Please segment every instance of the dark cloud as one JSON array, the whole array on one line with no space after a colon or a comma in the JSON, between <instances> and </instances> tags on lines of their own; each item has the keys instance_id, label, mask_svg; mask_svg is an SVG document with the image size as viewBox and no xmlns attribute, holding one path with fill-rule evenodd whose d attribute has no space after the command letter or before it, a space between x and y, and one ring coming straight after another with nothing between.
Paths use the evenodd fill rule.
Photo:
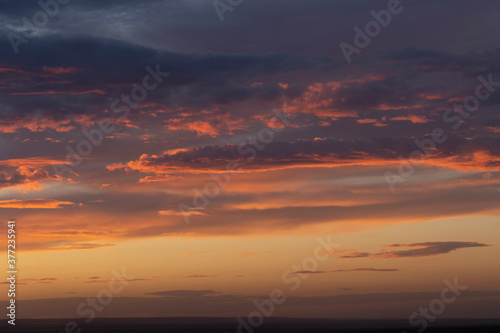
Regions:
<instances>
[{"instance_id":1,"label":"dark cloud","mask_svg":"<svg viewBox=\"0 0 500 333\"><path fill-rule=\"evenodd\" d=\"M356 268L354 269L339 270L323 271L308 271L310 270L302 271L297 271L290 273L293 274L316 274L342 272L354 272L358 271L379 272L394 272L399 270L397 269L388 269L368 268Z\"/></svg>"},{"instance_id":2,"label":"dark cloud","mask_svg":"<svg viewBox=\"0 0 500 333\"><path fill-rule=\"evenodd\" d=\"M162 291L150 293L147 293L147 295L163 296L178 297L197 297L211 295L215 294L215 290L173 290L171 291Z\"/></svg>"},{"instance_id":3,"label":"dark cloud","mask_svg":"<svg viewBox=\"0 0 500 333\"><path fill-rule=\"evenodd\" d=\"M305 270L301 271L295 271L289 274L320 274L327 273L330 271L314 271L308 270Z\"/></svg>"},{"instance_id":4,"label":"dark cloud","mask_svg":"<svg viewBox=\"0 0 500 333\"><path fill-rule=\"evenodd\" d=\"M365 252L353 252L347 255L339 256L339 258L357 258L368 257L372 254Z\"/></svg>"},{"instance_id":5,"label":"dark cloud","mask_svg":"<svg viewBox=\"0 0 500 333\"><path fill-rule=\"evenodd\" d=\"M145 1L138 7L133 0L94 1L72 0L57 16L51 19L46 31L69 32L131 41L161 49L171 48L188 52L207 52L211 51L240 53L252 50L262 53L279 51L284 52L294 51L343 57L338 44L343 41L352 43L355 26L363 27L371 18L370 11L387 8L387 0L375 0L368 3L343 0L333 2L326 0L313 1L299 0L294 1L276 0L272 2L261 0L243 3L232 12L226 13L225 20L221 22L210 1L197 0L182 2L169 0L159 1ZM410 39L415 46L460 51L469 48L480 48L497 43L494 32L499 26L493 13L498 11L498 4L484 0L476 1L473 6L466 0L453 1L404 3L404 11L393 18L392 23L362 52L399 48L407 45ZM20 17L32 15L38 7L35 0L12 2L3 0L4 16L12 24L16 24ZM468 22L475 27L473 40L469 37L470 29L460 18L474 8L474 15L468 15ZM433 13L437 19L429 21L429 12Z\"/></svg>"},{"instance_id":6,"label":"dark cloud","mask_svg":"<svg viewBox=\"0 0 500 333\"><path fill-rule=\"evenodd\" d=\"M232 144L222 145L208 145L160 155L149 156L145 155L138 160L123 165L113 166L110 170L119 169L134 170L146 173L171 174L186 172L225 170L229 161L237 161L242 171L274 169L297 166L312 165L339 166L354 163L369 165L371 163L375 164L379 161L399 161L399 157L407 158L414 151L418 150L422 155L429 146L417 145L416 139L404 138L397 139L386 137L384 138L375 138L369 141L354 141L327 139L309 141L299 140L295 142L273 142L263 145L263 149L257 150L253 144L236 145ZM438 151L431 151L424 161L431 165L437 160L452 157L456 159L456 164L450 162L450 166L461 165L479 169L484 168L497 169L500 163L497 159L500 155L500 138L492 137L478 137L471 139L450 135L444 143L438 144L432 143ZM474 157L477 150L491 155L492 160L479 161ZM418 143L431 141L430 136L418 139Z\"/></svg>"},{"instance_id":7,"label":"dark cloud","mask_svg":"<svg viewBox=\"0 0 500 333\"><path fill-rule=\"evenodd\" d=\"M380 258L391 258L414 257L430 256L448 253L462 248L485 247L491 245L474 242L456 242L450 241L448 242L430 242L406 244L399 244L385 245L385 247L394 248L408 248L417 247L417 249L387 251L376 253L354 252L347 255L339 256L340 259L353 258L363 258L367 257Z\"/></svg>"},{"instance_id":8,"label":"dark cloud","mask_svg":"<svg viewBox=\"0 0 500 333\"><path fill-rule=\"evenodd\" d=\"M50 277L51 278L26 278L18 280L20 281L20 282L25 284L28 283L53 283L59 281L57 280L59 279Z\"/></svg>"},{"instance_id":9,"label":"dark cloud","mask_svg":"<svg viewBox=\"0 0 500 333\"><path fill-rule=\"evenodd\" d=\"M426 243L399 244L387 245L387 247L395 248L400 247L421 247L418 249L405 250L397 251L393 251L378 253L374 256L381 257L395 258L404 257L413 257L428 256L442 254L457 250L457 249L477 247L485 247L491 245L474 242L424 242Z\"/></svg>"}]
</instances>

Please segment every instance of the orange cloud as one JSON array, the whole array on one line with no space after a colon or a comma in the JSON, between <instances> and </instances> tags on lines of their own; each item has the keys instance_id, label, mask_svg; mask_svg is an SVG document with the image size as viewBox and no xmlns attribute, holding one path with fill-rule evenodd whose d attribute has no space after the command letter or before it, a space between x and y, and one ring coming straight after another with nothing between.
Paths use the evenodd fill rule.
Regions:
<instances>
[{"instance_id":1,"label":"orange cloud","mask_svg":"<svg viewBox=\"0 0 500 333\"><path fill-rule=\"evenodd\" d=\"M80 71L82 70L77 68L71 67L49 67L45 66L41 68L44 71L53 74L72 74Z\"/></svg>"},{"instance_id":2,"label":"orange cloud","mask_svg":"<svg viewBox=\"0 0 500 333\"><path fill-rule=\"evenodd\" d=\"M38 198L40 199L12 200L0 200L0 208L4 208L27 209L55 209L62 208L61 205L74 205L75 203L68 201L62 201L51 199L44 199Z\"/></svg>"},{"instance_id":3,"label":"orange cloud","mask_svg":"<svg viewBox=\"0 0 500 333\"><path fill-rule=\"evenodd\" d=\"M415 124L418 123L426 123L431 122L424 116L412 115L409 115L405 116L400 116L394 117L389 120L394 121L410 121Z\"/></svg>"},{"instance_id":4,"label":"orange cloud","mask_svg":"<svg viewBox=\"0 0 500 333\"><path fill-rule=\"evenodd\" d=\"M447 95L446 94L436 93L432 92L434 93L425 92L427 93L422 93L418 94L418 97L425 100L433 100L446 99L447 97Z\"/></svg>"},{"instance_id":5,"label":"orange cloud","mask_svg":"<svg viewBox=\"0 0 500 333\"><path fill-rule=\"evenodd\" d=\"M217 136L220 132L213 126L209 122L199 121L194 121L196 122L191 122L182 126L179 127L169 126L169 129L184 129L195 132L199 135L208 135L213 137Z\"/></svg>"},{"instance_id":6,"label":"orange cloud","mask_svg":"<svg viewBox=\"0 0 500 333\"><path fill-rule=\"evenodd\" d=\"M190 216L199 216L208 215L204 213L199 211L194 210L192 211L186 211L182 213L176 210L165 210L161 211L158 211L159 216L160 215L167 216L181 216L185 215Z\"/></svg>"},{"instance_id":7,"label":"orange cloud","mask_svg":"<svg viewBox=\"0 0 500 333\"><path fill-rule=\"evenodd\" d=\"M229 114L217 114L212 111L204 110L200 112L208 119L206 120L200 120L200 117L185 113L178 114L176 118L169 120L165 126L170 130L184 130L194 132L199 136L208 136L215 137L223 133L229 134L233 134L235 130L239 130L247 128L247 126L243 125L243 119L234 118Z\"/></svg>"},{"instance_id":8,"label":"orange cloud","mask_svg":"<svg viewBox=\"0 0 500 333\"><path fill-rule=\"evenodd\" d=\"M487 127L486 127L488 131L489 131L493 133L500 133L500 126L489 126Z\"/></svg>"},{"instance_id":9,"label":"orange cloud","mask_svg":"<svg viewBox=\"0 0 500 333\"><path fill-rule=\"evenodd\" d=\"M365 119L357 119L356 122L360 124L374 124L374 126L379 127L389 126L386 124L382 122L377 119L367 118ZM383 120L385 121L385 116Z\"/></svg>"},{"instance_id":10,"label":"orange cloud","mask_svg":"<svg viewBox=\"0 0 500 333\"><path fill-rule=\"evenodd\" d=\"M17 159L9 159L0 161L0 166L21 167L21 166L28 167L39 167L52 165L56 163L59 164L67 164L67 162L62 160L57 159L53 157L47 157L41 156L39 157L29 157Z\"/></svg>"},{"instance_id":11,"label":"orange cloud","mask_svg":"<svg viewBox=\"0 0 500 333\"><path fill-rule=\"evenodd\" d=\"M47 118L31 118L29 119L5 120L0 120L0 133L15 133L18 129L23 128L27 129L33 132L40 132L48 130L53 130L59 132L67 132L76 128L71 124L71 119L56 120Z\"/></svg>"},{"instance_id":12,"label":"orange cloud","mask_svg":"<svg viewBox=\"0 0 500 333\"><path fill-rule=\"evenodd\" d=\"M47 170L43 168L32 168L24 166L21 166L14 170L8 170L4 171L0 170L0 188L5 187L21 186L25 188L25 190L31 190L40 189L40 183L47 180L53 180L58 179L54 176L50 176Z\"/></svg>"}]
</instances>

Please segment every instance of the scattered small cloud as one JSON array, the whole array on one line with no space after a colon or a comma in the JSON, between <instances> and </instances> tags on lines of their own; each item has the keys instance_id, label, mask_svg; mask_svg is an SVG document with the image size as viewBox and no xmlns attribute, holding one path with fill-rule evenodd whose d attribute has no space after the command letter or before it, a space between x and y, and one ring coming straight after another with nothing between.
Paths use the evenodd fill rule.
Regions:
<instances>
[{"instance_id":1,"label":"scattered small cloud","mask_svg":"<svg viewBox=\"0 0 500 333\"><path fill-rule=\"evenodd\" d=\"M370 268L357 268L353 269L338 270L322 271L312 271L310 270L296 271L290 274L320 274L327 273L346 272L362 271L381 272L394 272L399 270L394 268L390 269L386 269Z\"/></svg>"},{"instance_id":2,"label":"scattered small cloud","mask_svg":"<svg viewBox=\"0 0 500 333\"><path fill-rule=\"evenodd\" d=\"M115 281L116 280L104 279L100 279L100 277L89 277L87 281L83 281L82 283L107 283L111 281ZM141 281L149 281L158 279L160 277L154 276L156 277L146 278L124 278L118 280L120 281L134 282Z\"/></svg>"},{"instance_id":3,"label":"scattered small cloud","mask_svg":"<svg viewBox=\"0 0 500 333\"><path fill-rule=\"evenodd\" d=\"M351 252L351 253L341 256L338 257L340 258L357 258L368 257L372 254L365 252Z\"/></svg>"},{"instance_id":4,"label":"scattered small cloud","mask_svg":"<svg viewBox=\"0 0 500 333\"><path fill-rule=\"evenodd\" d=\"M51 249L56 250L82 250L99 248L104 247L114 246L116 244L112 244L106 243L107 244L89 243L75 243L73 244L72 244L61 246L51 248Z\"/></svg>"},{"instance_id":5,"label":"scattered small cloud","mask_svg":"<svg viewBox=\"0 0 500 333\"><path fill-rule=\"evenodd\" d=\"M150 293L146 293L146 295L164 296L175 297L199 297L216 294L214 290L173 290L169 291L163 291Z\"/></svg>"},{"instance_id":6,"label":"scattered small cloud","mask_svg":"<svg viewBox=\"0 0 500 333\"><path fill-rule=\"evenodd\" d=\"M333 270L329 272L347 272L360 271L364 271L381 272L394 272L399 270L394 268L390 269L386 269L368 268L356 268L356 269L338 270Z\"/></svg>"},{"instance_id":7,"label":"scattered small cloud","mask_svg":"<svg viewBox=\"0 0 500 333\"><path fill-rule=\"evenodd\" d=\"M20 280L16 281L16 284L20 284L25 285L31 283L52 283L58 281L58 279L54 278L37 278L39 279L33 278L28 278L26 279L18 279ZM8 285L11 283L6 281L4 282L0 282L0 284L3 284Z\"/></svg>"}]
</instances>

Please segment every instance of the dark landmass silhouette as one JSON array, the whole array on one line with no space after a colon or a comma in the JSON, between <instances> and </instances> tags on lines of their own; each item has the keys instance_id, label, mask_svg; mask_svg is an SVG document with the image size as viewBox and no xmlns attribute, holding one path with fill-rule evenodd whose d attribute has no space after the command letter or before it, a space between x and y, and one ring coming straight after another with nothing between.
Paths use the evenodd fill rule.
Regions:
<instances>
[{"instance_id":1,"label":"dark landmass silhouette","mask_svg":"<svg viewBox=\"0 0 500 333\"><path fill-rule=\"evenodd\" d=\"M155 332L190 333L251 333L255 332L270 333L298 333L349 332L400 333L404 331L408 333L417 332L420 327L411 327L406 320L353 320L319 319L275 318L267 318L261 326L250 331L246 329L238 331L238 324L235 318L194 318L185 317L181 318L110 318L96 319L87 325L83 319L24 319L16 320L16 326L9 325L5 319L0 322L0 333L64 333L68 332L95 333L151 333ZM500 319L443 319L433 322L424 332L429 333L450 333L454 332L487 333L500 333ZM78 327L66 331L65 326L70 320L77 323Z\"/></svg>"}]
</instances>

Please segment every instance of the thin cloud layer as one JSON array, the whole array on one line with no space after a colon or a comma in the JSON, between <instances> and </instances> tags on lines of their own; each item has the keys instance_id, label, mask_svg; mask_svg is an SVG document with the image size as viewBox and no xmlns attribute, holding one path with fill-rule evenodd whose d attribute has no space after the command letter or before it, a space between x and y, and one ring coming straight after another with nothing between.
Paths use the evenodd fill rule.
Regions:
<instances>
[{"instance_id":1,"label":"thin cloud layer","mask_svg":"<svg viewBox=\"0 0 500 333\"><path fill-rule=\"evenodd\" d=\"M293 274L318 274L327 273L346 272L355 272L359 271L366 272L395 272L399 270L394 268L393 269L389 269L369 268L356 268L354 269L339 270L323 271L311 271L307 270L303 271L297 271L290 273Z\"/></svg>"},{"instance_id":2,"label":"thin cloud layer","mask_svg":"<svg viewBox=\"0 0 500 333\"><path fill-rule=\"evenodd\" d=\"M371 257L374 258L393 258L416 257L420 257L431 256L449 253L450 252L465 248L486 247L491 245L474 242L426 242L424 243L400 244L384 245L384 247L395 248L408 248L417 247L417 249L387 251L376 253L354 252L344 255L338 257L342 259Z\"/></svg>"}]
</instances>

